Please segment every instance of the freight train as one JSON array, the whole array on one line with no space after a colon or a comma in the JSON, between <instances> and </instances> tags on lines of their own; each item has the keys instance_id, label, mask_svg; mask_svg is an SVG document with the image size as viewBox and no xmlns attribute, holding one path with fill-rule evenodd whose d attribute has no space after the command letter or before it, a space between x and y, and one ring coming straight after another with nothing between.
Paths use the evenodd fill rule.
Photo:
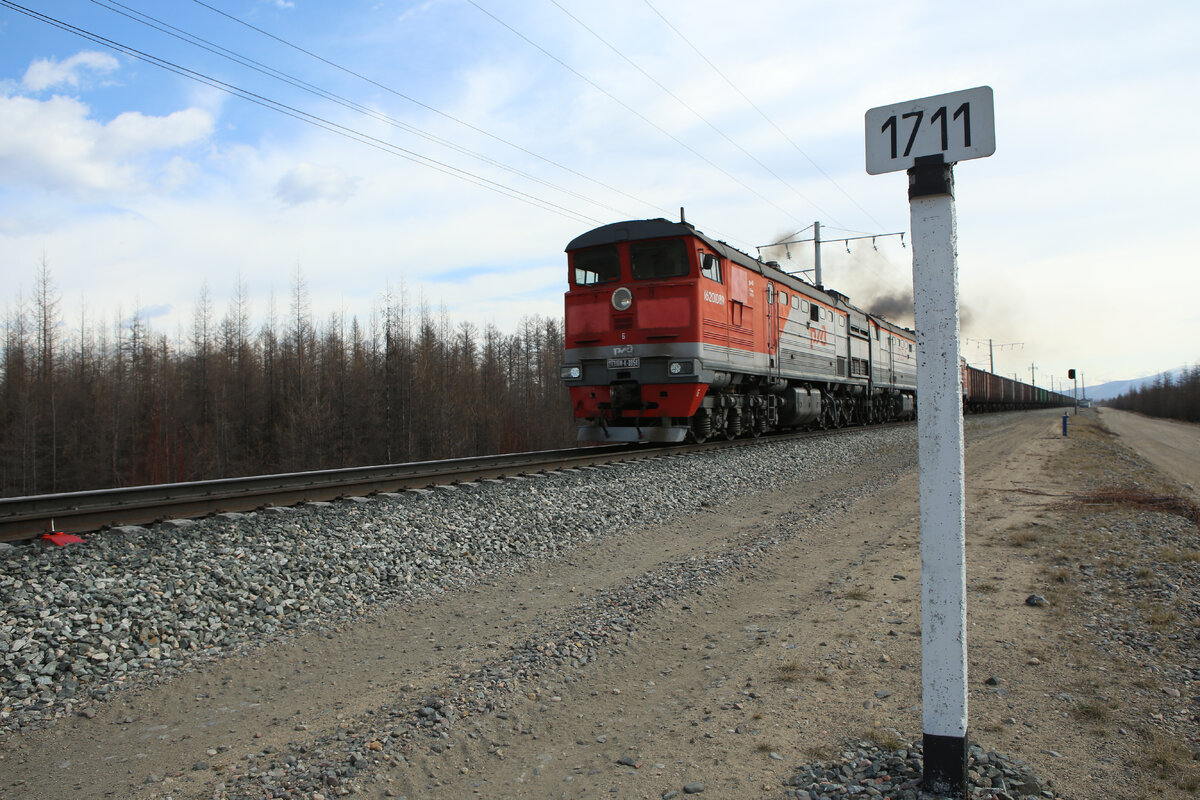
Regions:
<instances>
[{"instance_id":1,"label":"freight train","mask_svg":"<svg viewBox=\"0 0 1200 800\"><path fill-rule=\"evenodd\" d=\"M916 417L916 333L851 304L845 295L803 281L709 236L687 223L658 219L617 222L581 234L567 245L569 288L565 295L565 357L559 376L569 389L580 441L625 442L677 442L759 435L773 430L806 427L834 428ZM963 365L964 410L973 411L1042 407L1066 404L1067 397Z\"/></svg>"}]
</instances>

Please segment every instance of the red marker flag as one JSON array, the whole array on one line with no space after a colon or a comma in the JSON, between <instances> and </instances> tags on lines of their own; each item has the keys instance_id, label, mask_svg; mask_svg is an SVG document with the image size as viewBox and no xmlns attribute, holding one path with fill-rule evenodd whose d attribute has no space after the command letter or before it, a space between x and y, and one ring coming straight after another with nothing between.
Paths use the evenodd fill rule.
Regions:
<instances>
[{"instance_id":1,"label":"red marker flag","mask_svg":"<svg viewBox=\"0 0 1200 800\"><path fill-rule=\"evenodd\" d=\"M64 546L73 543L85 543L85 540L75 535L59 532L45 534L41 537L58 546Z\"/></svg>"}]
</instances>

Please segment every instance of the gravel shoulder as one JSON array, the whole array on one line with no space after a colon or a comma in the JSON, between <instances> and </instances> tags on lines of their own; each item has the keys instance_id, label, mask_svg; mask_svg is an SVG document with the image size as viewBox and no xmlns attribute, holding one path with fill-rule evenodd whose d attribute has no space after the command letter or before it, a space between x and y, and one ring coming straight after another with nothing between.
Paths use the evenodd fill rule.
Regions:
<instances>
[{"instance_id":1,"label":"gravel shoulder","mask_svg":"<svg viewBox=\"0 0 1200 800\"><path fill-rule=\"evenodd\" d=\"M149 682L135 680L51 723L26 726L0 743L0 797L233 798L271 796L656 798L698 789L713 797L810 796L796 781L807 766L855 755L867 746L897 749L921 736L919 541L914 432L846 432L831 461L819 447L788 451L786 478L762 493L674 460L655 468L705 490L684 495L683 510L576 537L574 544L490 567L372 608L369 602L344 622L309 626L192 660L184 671ZM1051 797L1191 797L1196 792L1197 670L1196 524L1174 513L1087 503L1087 493L1100 486L1137 484L1166 493L1179 489L1106 431L1092 411L1073 418L1070 439L1061 438L1059 413L1037 412L970 418L967 427L969 656L972 740L1028 764ZM617 495L639 467L603 473L604 491ZM1030 593L1046 597L1048 606L1027 605ZM599 480L592 472L564 480Z\"/></svg>"}]
</instances>

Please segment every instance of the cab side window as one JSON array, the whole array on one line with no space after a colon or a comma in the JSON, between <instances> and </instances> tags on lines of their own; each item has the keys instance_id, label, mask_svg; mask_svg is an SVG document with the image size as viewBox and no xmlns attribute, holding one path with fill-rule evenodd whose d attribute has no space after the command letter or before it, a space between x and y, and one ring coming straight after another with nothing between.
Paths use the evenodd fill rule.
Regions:
<instances>
[{"instance_id":1,"label":"cab side window","mask_svg":"<svg viewBox=\"0 0 1200 800\"><path fill-rule=\"evenodd\" d=\"M718 283L722 283L722 275L720 261L719 257L711 253L701 253L701 275Z\"/></svg>"},{"instance_id":2,"label":"cab side window","mask_svg":"<svg viewBox=\"0 0 1200 800\"><path fill-rule=\"evenodd\" d=\"M576 251L573 256L575 283L581 286L591 285L615 281L620 278L620 262L617 249L613 244Z\"/></svg>"},{"instance_id":3,"label":"cab side window","mask_svg":"<svg viewBox=\"0 0 1200 800\"><path fill-rule=\"evenodd\" d=\"M820 321L821 317L821 311L819 306L814 303L810 305L810 317L811 321Z\"/></svg>"}]
</instances>

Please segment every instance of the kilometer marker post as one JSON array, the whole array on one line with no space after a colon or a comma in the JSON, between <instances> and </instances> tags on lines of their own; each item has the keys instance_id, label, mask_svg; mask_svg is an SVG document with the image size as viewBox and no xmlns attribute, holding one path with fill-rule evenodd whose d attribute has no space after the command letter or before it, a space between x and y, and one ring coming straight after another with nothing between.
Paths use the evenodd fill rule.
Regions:
<instances>
[{"instance_id":1,"label":"kilometer marker post","mask_svg":"<svg viewBox=\"0 0 1200 800\"><path fill-rule=\"evenodd\" d=\"M956 238L952 168L935 155L908 171L913 259L915 324L917 329L918 452L921 531L922 664L924 769L923 784L926 791L966 796L967 676L965 569L965 497Z\"/></svg>"},{"instance_id":2,"label":"kilometer marker post","mask_svg":"<svg viewBox=\"0 0 1200 800\"><path fill-rule=\"evenodd\" d=\"M967 797L967 682L964 455L956 230L952 166L955 161L990 156L995 148L992 90L988 87L979 88L872 109L866 113L866 157L868 174L907 170L913 257L915 323L917 330L917 375L919 487L921 527L923 789L942 795Z\"/></svg>"}]
</instances>

